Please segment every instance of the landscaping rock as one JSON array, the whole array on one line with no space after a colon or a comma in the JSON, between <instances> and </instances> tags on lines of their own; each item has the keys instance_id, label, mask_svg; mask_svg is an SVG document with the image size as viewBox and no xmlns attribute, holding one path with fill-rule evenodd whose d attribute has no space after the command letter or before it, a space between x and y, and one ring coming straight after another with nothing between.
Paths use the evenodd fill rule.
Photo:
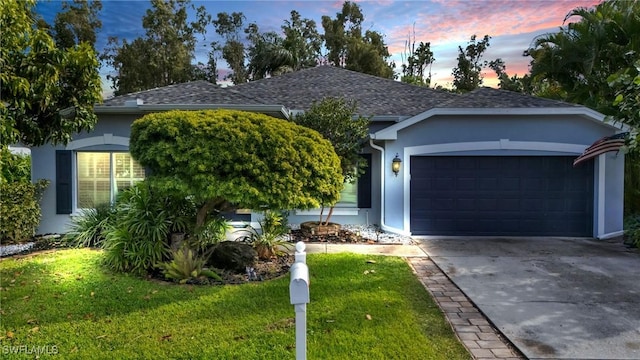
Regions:
<instances>
[{"instance_id":1,"label":"landscaping rock","mask_svg":"<svg viewBox=\"0 0 640 360\"><path fill-rule=\"evenodd\" d=\"M340 233L341 225L336 223L329 223L325 225L315 221L311 221L309 222L305 222L300 225L300 229L304 235L308 236L323 235L332 235L336 236Z\"/></svg>"},{"instance_id":2,"label":"landscaping rock","mask_svg":"<svg viewBox=\"0 0 640 360\"><path fill-rule=\"evenodd\" d=\"M241 273L246 272L246 268L254 265L257 257L257 252L249 245L245 243L232 241L225 241L218 244L209 259L208 265L222 269L235 271Z\"/></svg>"}]
</instances>

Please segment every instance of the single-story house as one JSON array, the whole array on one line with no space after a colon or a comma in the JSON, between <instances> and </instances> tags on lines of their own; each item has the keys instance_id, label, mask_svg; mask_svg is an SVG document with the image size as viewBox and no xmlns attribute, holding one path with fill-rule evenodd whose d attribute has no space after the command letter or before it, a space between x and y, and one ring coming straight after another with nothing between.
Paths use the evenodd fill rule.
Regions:
<instances>
[{"instance_id":1,"label":"single-story house","mask_svg":"<svg viewBox=\"0 0 640 360\"><path fill-rule=\"evenodd\" d=\"M47 145L31 149L34 179L47 178L52 182L42 198L42 219L38 233L64 233L72 216L98 202L113 199L117 190L144 178L144 171L128 154L130 124L146 113L176 109L184 110L226 108L258 112L286 119L326 96L339 96L356 100L360 115L371 116L370 139L362 151L370 166L357 183L346 187L331 219L339 224L377 224L384 230L406 235L525 236L614 237L622 234L624 153L608 152L574 167L572 161L597 139L623 132L605 121L603 115L582 106L490 88L481 88L462 95L411 85L330 66L320 66L227 88L201 81L180 84L114 97L95 107L99 120L93 132L77 134L67 146ZM318 210L292 210L288 221L293 224L317 219ZM240 213L236 219L254 222L260 214ZM398 173L391 170L394 159L401 161Z\"/></svg>"}]
</instances>

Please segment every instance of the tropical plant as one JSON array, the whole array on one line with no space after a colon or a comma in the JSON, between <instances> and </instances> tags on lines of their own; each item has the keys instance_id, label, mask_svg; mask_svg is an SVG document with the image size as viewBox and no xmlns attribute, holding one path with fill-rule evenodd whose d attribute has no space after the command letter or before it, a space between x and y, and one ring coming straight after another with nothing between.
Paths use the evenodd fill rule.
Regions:
<instances>
[{"instance_id":1,"label":"tropical plant","mask_svg":"<svg viewBox=\"0 0 640 360\"><path fill-rule=\"evenodd\" d=\"M105 230L109 225L109 221L113 221L114 212L110 204L100 204L94 209L83 209L80 215L71 217L70 229L63 238L64 241L73 246L80 247L102 247L105 237Z\"/></svg>"},{"instance_id":2,"label":"tropical plant","mask_svg":"<svg viewBox=\"0 0 640 360\"><path fill-rule=\"evenodd\" d=\"M640 1L612 0L602 2L592 8L578 7L567 14L564 20L568 24L560 28L559 32L546 34L535 39L532 46L525 54L532 57L530 69L534 82L551 82L562 90L563 100L584 105L608 115L616 115L614 104L616 88L612 88L608 83L609 76L623 69L632 68L640 53L640 44L637 40L640 36Z\"/></svg>"},{"instance_id":3,"label":"tropical plant","mask_svg":"<svg viewBox=\"0 0 640 360\"><path fill-rule=\"evenodd\" d=\"M203 226L212 215L238 208L258 209L263 207L285 209L305 209L319 207L321 203L332 204L338 200L343 178L340 172L340 161L332 145L317 132L307 128L262 114L228 110L206 110L202 111L173 111L149 114L135 121L132 126L130 148L131 155L142 165L151 169L150 181L165 194L170 194L175 198L191 198L198 206L195 228Z\"/></svg>"},{"instance_id":4,"label":"tropical plant","mask_svg":"<svg viewBox=\"0 0 640 360\"><path fill-rule=\"evenodd\" d=\"M190 238L189 241L195 249L202 251L205 249L209 249L213 246L224 240L225 240L227 231L231 229L231 227L228 221L222 217L218 216L215 216L208 219L203 226L195 229Z\"/></svg>"},{"instance_id":5,"label":"tropical plant","mask_svg":"<svg viewBox=\"0 0 640 360\"><path fill-rule=\"evenodd\" d=\"M204 268L208 255L209 254L198 255L197 252L185 245L177 250L171 252L172 261L158 264L157 267L161 269L166 278L177 281L182 284L186 283L190 280L205 277L212 278L221 281L222 280L218 274L211 270Z\"/></svg>"},{"instance_id":6,"label":"tropical plant","mask_svg":"<svg viewBox=\"0 0 640 360\"><path fill-rule=\"evenodd\" d=\"M155 265L167 259L169 254L168 238L172 227L171 215L164 205L164 199L154 196L152 187L148 182L143 181L124 191L118 198L116 202L113 222L109 220L107 228L103 231L106 235L104 240L105 262L108 267L116 271L142 273L152 269Z\"/></svg>"},{"instance_id":7,"label":"tropical plant","mask_svg":"<svg viewBox=\"0 0 640 360\"><path fill-rule=\"evenodd\" d=\"M260 230L250 227L246 230L244 230L247 234L239 238L240 241L244 241L252 245L256 251L260 259L269 259L275 256L281 256L286 253L283 249L287 250L292 248L293 244L289 242L286 236L290 230L286 222L286 218L283 213L271 210L264 211L264 216L259 222L260 226Z\"/></svg>"}]
</instances>

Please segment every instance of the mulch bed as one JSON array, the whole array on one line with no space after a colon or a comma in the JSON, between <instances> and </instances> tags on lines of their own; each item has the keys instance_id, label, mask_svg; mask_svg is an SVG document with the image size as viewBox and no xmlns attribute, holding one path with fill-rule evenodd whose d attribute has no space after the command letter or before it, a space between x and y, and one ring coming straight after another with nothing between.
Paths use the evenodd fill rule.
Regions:
<instances>
[{"instance_id":1,"label":"mulch bed","mask_svg":"<svg viewBox=\"0 0 640 360\"><path fill-rule=\"evenodd\" d=\"M375 241L364 238L353 232L348 230L340 230L337 235L312 235L306 234L301 230L292 230L290 234L290 241L296 243L300 241L312 243L338 243L336 244L347 243L374 244Z\"/></svg>"}]
</instances>

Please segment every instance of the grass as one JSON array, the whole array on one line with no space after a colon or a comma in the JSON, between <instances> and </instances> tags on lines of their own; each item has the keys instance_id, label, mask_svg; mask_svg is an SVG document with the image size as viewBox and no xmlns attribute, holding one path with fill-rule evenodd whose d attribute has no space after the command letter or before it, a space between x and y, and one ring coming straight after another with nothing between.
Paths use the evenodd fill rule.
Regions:
<instances>
[{"instance_id":1,"label":"grass","mask_svg":"<svg viewBox=\"0 0 640 360\"><path fill-rule=\"evenodd\" d=\"M102 252L88 249L71 249L0 261L0 352L3 358L34 358L34 350L54 352L58 355L42 353L39 358L90 359L290 359L295 357L294 311L289 302L289 276L266 282L224 286L196 286L164 284L106 271L100 265ZM308 307L308 359L470 359L469 355L456 338L437 306L402 259L390 257L375 257L350 254L308 255L311 301ZM21 349L19 354L7 354L13 350ZM366 259L375 259L376 263L368 264Z\"/></svg>"}]
</instances>

